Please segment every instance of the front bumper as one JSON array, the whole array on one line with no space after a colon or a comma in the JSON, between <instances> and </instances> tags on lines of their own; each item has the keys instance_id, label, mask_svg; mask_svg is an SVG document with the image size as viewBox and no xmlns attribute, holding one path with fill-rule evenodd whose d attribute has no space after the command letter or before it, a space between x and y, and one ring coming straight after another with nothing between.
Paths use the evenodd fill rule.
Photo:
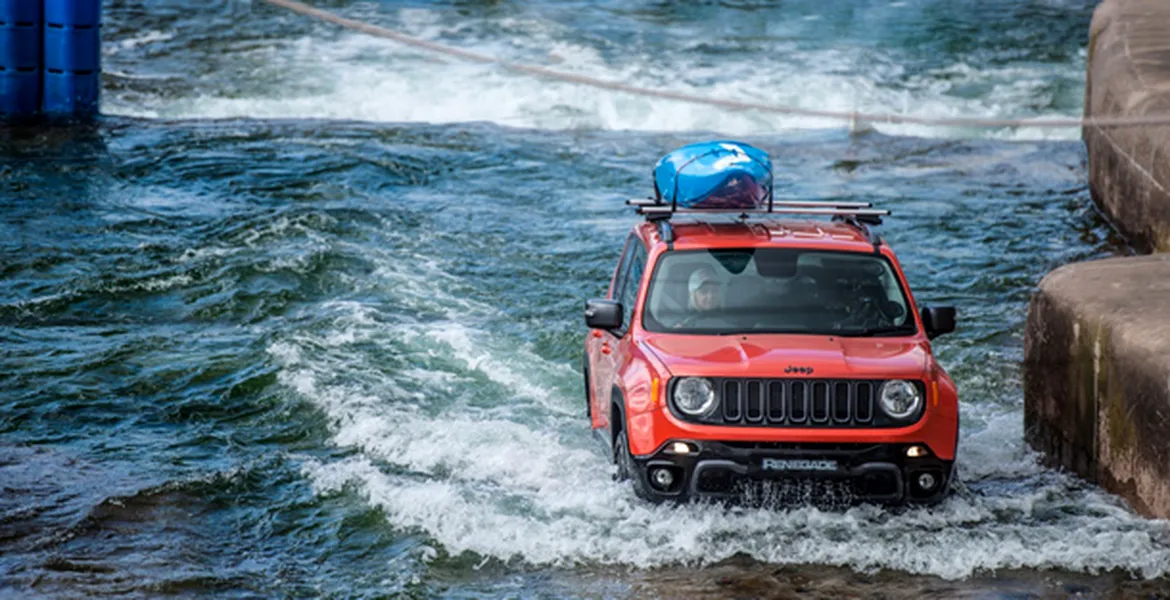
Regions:
<instances>
[{"instance_id":1,"label":"front bumper","mask_svg":"<svg viewBox=\"0 0 1170 600\"><path fill-rule=\"evenodd\" d=\"M789 493L774 496L782 501L788 500L818 502L821 495L832 495L835 499L893 504L912 503L928 504L943 500L949 487L953 462L930 455L913 458L906 456L907 444L840 444L671 440L650 456L634 457L636 472L633 476L642 478L642 487L654 500L727 499L752 495L752 491L764 488L800 490L794 499ZM670 485L665 486L653 476L659 468L670 471ZM672 452L675 442L684 442L692 450L684 454ZM934 484L924 488L925 475L929 475Z\"/></svg>"}]
</instances>

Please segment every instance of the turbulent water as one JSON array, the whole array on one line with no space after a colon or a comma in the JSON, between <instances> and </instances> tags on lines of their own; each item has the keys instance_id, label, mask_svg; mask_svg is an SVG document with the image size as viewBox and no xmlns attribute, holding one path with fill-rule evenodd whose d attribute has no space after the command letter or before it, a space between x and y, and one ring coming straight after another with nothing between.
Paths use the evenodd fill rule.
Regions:
<instances>
[{"instance_id":1,"label":"turbulent water","mask_svg":"<svg viewBox=\"0 0 1170 600\"><path fill-rule=\"evenodd\" d=\"M944 130L892 126L852 136L836 123L737 114L547 82L435 58L290 15L261 2L107 1L105 117L96 129L5 132L0 152L0 595L65 597L111 595L564 597L779 595L1106 593L1159 594L1170 586L1170 525L1139 517L1117 498L1043 465L1022 441L1021 336L1027 299L1040 277L1059 264L1126 252L1092 209L1078 132ZM612 468L587 429L581 380L582 299L603 293L625 233L636 220L620 200L648 193L650 165L673 146L730 134L765 147L776 162L777 193L784 198L869 200L896 212L882 231L899 254L918 300L959 306L961 329L935 346L962 391L961 488L940 507L908 510L649 506L611 478ZM671 90L815 108L974 116L1073 116L1080 112L1089 1L658 2L413 2L408 5L334 0L317 5L433 40L514 60Z\"/></svg>"}]
</instances>

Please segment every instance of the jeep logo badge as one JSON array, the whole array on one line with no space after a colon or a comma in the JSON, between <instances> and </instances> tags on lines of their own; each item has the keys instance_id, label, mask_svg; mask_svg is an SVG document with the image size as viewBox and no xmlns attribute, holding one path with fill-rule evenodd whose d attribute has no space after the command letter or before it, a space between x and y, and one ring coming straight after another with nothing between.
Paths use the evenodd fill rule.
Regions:
<instances>
[{"instance_id":1,"label":"jeep logo badge","mask_svg":"<svg viewBox=\"0 0 1170 600\"><path fill-rule=\"evenodd\" d=\"M814 370L812 367L788 365L784 372L786 374L800 374L809 375L813 374Z\"/></svg>"}]
</instances>

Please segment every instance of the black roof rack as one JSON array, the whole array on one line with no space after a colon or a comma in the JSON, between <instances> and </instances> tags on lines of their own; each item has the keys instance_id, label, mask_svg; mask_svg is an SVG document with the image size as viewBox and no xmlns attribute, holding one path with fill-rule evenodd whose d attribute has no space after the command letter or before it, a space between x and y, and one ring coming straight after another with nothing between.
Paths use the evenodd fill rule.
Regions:
<instances>
[{"instance_id":1,"label":"black roof rack","mask_svg":"<svg viewBox=\"0 0 1170 600\"><path fill-rule=\"evenodd\" d=\"M863 233L876 248L880 243L880 238L868 227L882 225L882 217L892 215L888 209L874 209L871 202L827 201L776 201L769 197L767 208L755 209L686 209L651 198L626 200L627 205L633 206L638 214L642 215L649 221L657 222L663 239L669 243L674 237L668 221L674 214L727 214L736 215L744 219L754 215L795 214L831 216L833 221L840 222L853 226Z\"/></svg>"},{"instance_id":2,"label":"black roof rack","mask_svg":"<svg viewBox=\"0 0 1170 600\"><path fill-rule=\"evenodd\" d=\"M837 220L845 222L855 221L860 224L873 225L880 225L883 217L892 214L889 210L872 208L871 202L807 201L769 201L768 208L752 209L691 209L681 208L653 199L628 199L626 204L635 207L636 212L653 221L667 219L676 214L728 214L741 215L745 218L759 214L800 214L832 216Z\"/></svg>"}]
</instances>

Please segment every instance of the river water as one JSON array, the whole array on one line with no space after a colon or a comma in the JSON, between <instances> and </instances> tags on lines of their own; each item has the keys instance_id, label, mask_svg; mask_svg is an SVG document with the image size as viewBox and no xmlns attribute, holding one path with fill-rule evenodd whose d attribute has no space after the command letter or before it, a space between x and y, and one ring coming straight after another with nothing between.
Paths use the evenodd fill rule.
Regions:
<instances>
[{"instance_id":1,"label":"river water","mask_svg":"<svg viewBox=\"0 0 1170 600\"><path fill-rule=\"evenodd\" d=\"M1159 595L1170 587L1170 524L1141 518L1115 496L1044 466L1022 441L1022 332L1027 301L1039 278L1059 264L1128 252L1091 206L1079 132L1024 128L987 131L888 126L852 134L834 122L727 112L529 79L489 67L455 63L306 20L256 1L111 0L106 3L104 116L98 128L50 132L7 130L0 149L0 595L57 597L203 595L235 597L718 597L863 596L1016 597L1029 594ZM646 505L619 483L586 425L580 376L582 299L602 294L633 216L620 201L649 193L652 162L677 145L728 134L758 144L774 156L778 197L869 200L896 213L881 230L898 252L919 301L958 305L961 328L935 347L962 390L961 488L940 507L903 510L863 506L839 510ZM1080 114L1090 0L994 0L634 2L328 2L316 5L430 39L514 60L665 89L807 107L949 116L1074 116Z\"/></svg>"}]
</instances>

